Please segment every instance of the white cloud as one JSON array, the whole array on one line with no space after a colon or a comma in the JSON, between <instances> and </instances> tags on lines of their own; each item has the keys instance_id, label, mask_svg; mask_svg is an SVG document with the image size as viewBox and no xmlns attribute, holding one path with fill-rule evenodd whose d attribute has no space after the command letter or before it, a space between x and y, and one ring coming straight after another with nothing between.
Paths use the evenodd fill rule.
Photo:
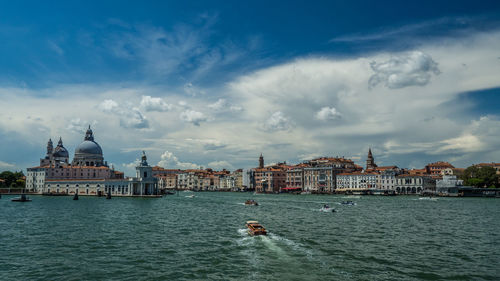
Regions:
<instances>
[{"instance_id":1,"label":"white cloud","mask_svg":"<svg viewBox=\"0 0 500 281\"><path fill-rule=\"evenodd\" d=\"M188 169L198 169L200 166L196 164L187 162L183 162L179 161L178 157L175 156L172 152L166 151L161 155L161 159L157 164L158 166L173 169L171 168Z\"/></svg>"},{"instance_id":2,"label":"white cloud","mask_svg":"<svg viewBox=\"0 0 500 281\"><path fill-rule=\"evenodd\" d=\"M125 128L145 129L150 127L149 122L146 118L140 111L138 108L132 107L125 111L120 119L120 125Z\"/></svg>"},{"instance_id":3,"label":"white cloud","mask_svg":"<svg viewBox=\"0 0 500 281\"><path fill-rule=\"evenodd\" d=\"M180 119L183 121L191 123L197 126L200 126L200 122L202 122L207 121L207 117L201 112L196 111L194 110L188 109L180 113Z\"/></svg>"},{"instance_id":4,"label":"white cloud","mask_svg":"<svg viewBox=\"0 0 500 281\"><path fill-rule=\"evenodd\" d=\"M140 104L141 108L142 108L146 111L156 111L161 112L168 111L172 109L172 105L171 105L167 103L161 98L156 98L149 96L142 96L142 98Z\"/></svg>"},{"instance_id":5,"label":"white cloud","mask_svg":"<svg viewBox=\"0 0 500 281\"><path fill-rule=\"evenodd\" d=\"M207 164L207 167L216 170L220 170L224 169L229 170L233 170L234 168L234 166L227 161L223 161L225 160L221 161L213 161Z\"/></svg>"},{"instance_id":6,"label":"white cloud","mask_svg":"<svg viewBox=\"0 0 500 281\"><path fill-rule=\"evenodd\" d=\"M135 161L128 163L126 163L122 164L122 166L130 170L132 170L139 166L139 165L141 161L140 159L136 159Z\"/></svg>"},{"instance_id":7,"label":"white cloud","mask_svg":"<svg viewBox=\"0 0 500 281\"><path fill-rule=\"evenodd\" d=\"M218 99L217 102L213 103L208 105L208 108L212 109L212 110L220 112L222 111L239 112L243 110L243 109L241 106L233 105L226 100L221 98L222 99Z\"/></svg>"},{"instance_id":8,"label":"white cloud","mask_svg":"<svg viewBox=\"0 0 500 281\"><path fill-rule=\"evenodd\" d=\"M377 63L374 60L370 65L375 74L372 75L369 80L369 86L373 87L382 82L387 87L393 89L401 88L411 86L423 86L429 83L431 78L432 74L438 75L440 72L438 65L429 55L419 51L414 51L409 53L395 56L386 61Z\"/></svg>"},{"instance_id":9,"label":"white cloud","mask_svg":"<svg viewBox=\"0 0 500 281\"><path fill-rule=\"evenodd\" d=\"M113 100L109 99L105 100L99 105L100 110L107 113L114 113L118 111L119 109L118 103Z\"/></svg>"},{"instance_id":10,"label":"white cloud","mask_svg":"<svg viewBox=\"0 0 500 281\"><path fill-rule=\"evenodd\" d=\"M226 109L231 105L224 99L219 99L218 101L212 104L209 104L208 107L214 110L219 111L225 109Z\"/></svg>"},{"instance_id":11,"label":"white cloud","mask_svg":"<svg viewBox=\"0 0 500 281\"><path fill-rule=\"evenodd\" d=\"M292 128L293 124L290 120L290 119L285 116L282 112L278 111L274 113L266 120L266 121L264 125L264 129L268 131L279 131L288 130Z\"/></svg>"},{"instance_id":12,"label":"white cloud","mask_svg":"<svg viewBox=\"0 0 500 281\"><path fill-rule=\"evenodd\" d=\"M98 123L95 119L91 122L86 121L79 118L72 118L66 128L68 130L72 132L80 134L86 130L89 125L90 125L93 127Z\"/></svg>"},{"instance_id":13,"label":"white cloud","mask_svg":"<svg viewBox=\"0 0 500 281\"><path fill-rule=\"evenodd\" d=\"M477 118L477 112L471 112L458 97L462 93L500 86L499 54L500 32L491 32L419 45L418 52L428 55L439 67L441 74L435 76L432 65L428 71L418 63L410 63L409 72L404 66L396 75L408 76L414 68L419 75L423 72L431 76L424 87L398 87L409 83L398 82L390 85L398 89L389 90L383 85L390 82L388 77L377 86L367 89L368 80L375 74L369 62L376 62L378 68L396 58L407 58L411 52L371 53L355 58L315 57L299 58L250 72L233 79L215 89L205 89L206 95L191 96L168 93L168 102L173 105L172 110L160 113L144 111L140 104L144 92L153 97L166 97L165 86L156 84L148 87L130 82L129 86L117 85L62 85L47 89L11 88L0 88L0 93L5 102L0 113L0 134L4 147L0 149L2 160L20 167L15 151L27 149L35 154L42 150L47 138L62 135L69 150L81 141L81 133L68 135L68 128L75 128L91 120L99 121L99 128L93 129L108 161L121 165L134 159L138 156L122 150L126 148L147 148L156 163L163 151L182 151L182 156L200 163L210 163L215 159L227 161L237 167L255 167L261 151L269 162L285 161L292 163L313 156L357 155L362 150L361 163L369 146L380 151L376 158L403 167L409 164L417 167L430 161L451 159L463 155L457 166L500 159L498 115ZM211 119L207 106L219 101L219 96L235 107L245 108L240 114L223 114L229 111L217 112L217 118ZM331 110L332 104L343 120L332 127L329 123L318 122L318 111L326 107ZM151 122L151 129L138 132L127 128L148 126ZM198 123L209 121L200 126L187 126L180 118L185 122ZM214 140L210 142L186 141L187 139ZM332 110L326 111L325 118L334 116ZM35 165L38 159L31 159L32 163L23 166ZM43 116L42 123L32 117Z\"/></svg>"},{"instance_id":14,"label":"white cloud","mask_svg":"<svg viewBox=\"0 0 500 281\"><path fill-rule=\"evenodd\" d=\"M14 164L8 163L0 160L0 169L4 169L13 168L16 166Z\"/></svg>"},{"instance_id":15,"label":"white cloud","mask_svg":"<svg viewBox=\"0 0 500 281\"><path fill-rule=\"evenodd\" d=\"M440 153L450 151L457 151L463 153L479 151L484 148L484 145L477 136L467 134L454 138L446 139L440 143L445 144L436 151L436 152Z\"/></svg>"},{"instance_id":16,"label":"white cloud","mask_svg":"<svg viewBox=\"0 0 500 281\"><path fill-rule=\"evenodd\" d=\"M317 119L325 121L326 120L333 120L340 119L341 117L341 115L335 108L331 107L323 107L321 110L316 113L316 117Z\"/></svg>"},{"instance_id":17,"label":"white cloud","mask_svg":"<svg viewBox=\"0 0 500 281\"><path fill-rule=\"evenodd\" d=\"M120 126L124 128L129 128L142 129L149 128L149 122L147 119L137 107L133 107L131 103L127 103L121 107L115 100L107 99L102 102L98 107L101 111L115 115L119 117Z\"/></svg>"}]
</instances>

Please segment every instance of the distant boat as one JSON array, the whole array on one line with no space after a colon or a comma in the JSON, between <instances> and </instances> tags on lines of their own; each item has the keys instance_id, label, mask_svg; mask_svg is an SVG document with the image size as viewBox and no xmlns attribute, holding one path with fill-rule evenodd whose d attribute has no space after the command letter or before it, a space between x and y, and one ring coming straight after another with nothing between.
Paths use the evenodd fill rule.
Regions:
<instances>
[{"instance_id":1,"label":"distant boat","mask_svg":"<svg viewBox=\"0 0 500 281\"><path fill-rule=\"evenodd\" d=\"M174 195L177 193L174 191L165 191L164 194L167 195Z\"/></svg>"},{"instance_id":2,"label":"distant boat","mask_svg":"<svg viewBox=\"0 0 500 281\"><path fill-rule=\"evenodd\" d=\"M259 205L255 200L249 199L250 200L246 200L245 205L252 205L257 206Z\"/></svg>"},{"instance_id":3,"label":"distant boat","mask_svg":"<svg viewBox=\"0 0 500 281\"><path fill-rule=\"evenodd\" d=\"M112 193L108 192L106 198L107 199L111 199L112 197L111 198L111 194Z\"/></svg>"},{"instance_id":4,"label":"distant boat","mask_svg":"<svg viewBox=\"0 0 500 281\"><path fill-rule=\"evenodd\" d=\"M78 193L75 193L73 199L74 200L79 200Z\"/></svg>"},{"instance_id":5,"label":"distant boat","mask_svg":"<svg viewBox=\"0 0 500 281\"><path fill-rule=\"evenodd\" d=\"M14 198L10 201L17 202L31 202L32 200L28 198L25 194L23 194L19 197Z\"/></svg>"},{"instance_id":6,"label":"distant boat","mask_svg":"<svg viewBox=\"0 0 500 281\"><path fill-rule=\"evenodd\" d=\"M341 204L344 205L348 205L352 206L356 205L356 203L352 201L342 201Z\"/></svg>"},{"instance_id":7,"label":"distant boat","mask_svg":"<svg viewBox=\"0 0 500 281\"><path fill-rule=\"evenodd\" d=\"M193 194L189 195L185 196L185 197L190 198L194 198L195 196L196 195Z\"/></svg>"},{"instance_id":8,"label":"distant boat","mask_svg":"<svg viewBox=\"0 0 500 281\"><path fill-rule=\"evenodd\" d=\"M335 209L330 207L329 205L325 204L320 210L320 211L325 212L336 212L336 210Z\"/></svg>"}]
</instances>

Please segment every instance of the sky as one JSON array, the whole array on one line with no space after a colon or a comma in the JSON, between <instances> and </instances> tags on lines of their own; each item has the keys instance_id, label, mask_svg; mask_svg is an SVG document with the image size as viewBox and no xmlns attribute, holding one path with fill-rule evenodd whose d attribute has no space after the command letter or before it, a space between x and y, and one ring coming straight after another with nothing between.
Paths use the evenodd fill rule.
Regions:
<instances>
[{"instance_id":1,"label":"sky","mask_svg":"<svg viewBox=\"0 0 500 281\"><path fill-rule=\"evenodd\" d=\"M395 165L405 168L422 168L429 162L448 161L459 168L482 162L500 162L500 2L496 1L306 1L28 1L5 1L0 12L0 170L22 170L39 164L39 159L44 157L48 138L56 141L61 137L72 158L76 147L83 140L86 129L90 124L107 162L131 176L142 151L146 151L149 163L167 168L195 168L234 169L255 167L262 152L266 164L286 161L293 164L321 156L347 157L364 166L368 149L372 148L377 165Z\"/></svg>"}]
</instances>

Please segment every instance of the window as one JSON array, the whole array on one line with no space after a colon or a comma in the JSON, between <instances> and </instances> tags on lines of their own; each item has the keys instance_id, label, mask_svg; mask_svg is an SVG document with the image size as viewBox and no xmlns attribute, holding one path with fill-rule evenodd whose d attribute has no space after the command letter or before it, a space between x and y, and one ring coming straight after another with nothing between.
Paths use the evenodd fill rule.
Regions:
<instances>
[{"instance_id":1,"label":"window","mask_svg":"<svg viewBox=\"0 0 500 281\"><path fill-rule=\"evenodd\" d=\"M147 178L147 172L145 170L144 174L144 178Z\"/></svg>"}]
</instances>

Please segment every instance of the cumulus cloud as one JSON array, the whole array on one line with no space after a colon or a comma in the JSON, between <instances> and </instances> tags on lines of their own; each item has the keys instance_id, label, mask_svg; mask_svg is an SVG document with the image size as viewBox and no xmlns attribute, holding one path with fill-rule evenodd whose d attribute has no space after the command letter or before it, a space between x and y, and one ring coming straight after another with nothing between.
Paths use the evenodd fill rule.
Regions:
<instances>
[{"instance_id":1,"label":"cumulus cloud","mask_svg":"<svg viewBox=\"0 0 500 281\"><path fill-rule=\"evenodd\" d=\"M130 170L135 169L138 165L139 167L139 165L141 161L140 159L136 159L135 161L128 163L121 164L123 165L122 166Z\"/></svg>"},{"instance_id":2,"label":"cumulus cloud","mask_svg":"<svg viewBox=\"0 0 500 281\"><path fill-rule=\"evenodd\" d=\"M168 111L172 109L172 105L169 104L165 102L162 98L147 96L142 96L142 98L140 104L141 108L142 108L146 111L156 111L161 112Z\"/></svg>"},{"instance_id":3,"label":"cumulus cloud","mask_svg":"<svg viewBox=\"0 0 500 281\"><path fill-rule=\"evenodd\" d=\"M10 163L5 162L0 160L0 169L6 169L13 168L16 166Z\"/></svg>"},{"instance_id":4,"label":"cumulus cloud","mask_svg":"<svg viewBox=\"0 0 500 281\"><path fill-rule=\"evenodd\" d=\"M96 119L91 122L88 122L79 118L72 118L66 128L67 130L80 134L85 131L88 125L90 125L95 126L97 123Z\"/></svg>"},{"instance_id":5,"label":"cumulus cloud","mask_svg":"<svg viewBox=\"0 0 500 281\"><path fill-rule=\"evenodd\" d=\"M99 109L104 112L109 113L116 113L119 109L118 103L113 100L109 99L106 99L99 105Z\"/></svg>"},{"instance_id":6,"label":"cumulus cloud","mask_svg":"<svg viewBox=\"0 0 500 281\"><path fill-rule=\"evenodd\" d=\"M439 153L451 151L465 152L472 152L479 151L484 148L483 144L478 137L470 134L466 134L461 136L444 140L440 143L444 144L435 152Z\"/></svg>"},{"instance_id":7,"label":"cumulus cloud","mask_svg":"<svg viewBox=\"0 0 500 281\"><path fill-rule=\"evenodd\" d=\"M208 105L208 107L214 110L219 111L227 108L231 105L224 99L219 99L218 101L212 104Z\"/></svg>"},{"instance_id":8,"label":"cumulus cloud","mask_svg":"<svg viewBox=\"0 0 500 281\"><path fill-rule=\"evenodd\" d=\"M330 120L334 120L339 119L341 118L341 114L333 107L322 107L321 110L316 113L316 118L323 121Z\"/></svg>"},{"instance_id":9,"label":"cumulus cloud","mask_svg":"<svg viewBox=\"0 0 500 281\"><path fill-rule=\"evenodd\" d=\"M293 125L292 121L281 112L277 111L277 112L273 113L266 121L264 125L264 129L267 131L282 131L292 129Z\"/></svg>"},{"instance_id":10,"label":"cumulus cloud","mask_svg":"<svg viewBox=\"0 0 500 281\"><path fill-rule=\"evenodd\" d=\"M241 106L233 105L226 100L221 98L222 99L218 99L217 102L213 103L208 105L209 108L215 111L226 111L228 110L232 112L238 112L243 110L243 108Z\"/></svg>"},{"instance_id":11,"label":"cumulus cloud","mask_svg":"<svg viewBox=\"0 0 500 281\"><path fill-rule=\"evenodd\" d=\"M120 119L120 126L127 128L131 128L142 129L149 128L149 122L147 119L137 107L133 107L130 103L126 103L125 105L121 106L115 101L110 99L106 99L98 107L101 111L118 116Z\"/></svg>"},{"instance_id":12,"label":"cumulus cloud","mask_svg":"<svg viewBox=\"0 0 500 281\"><path fill-rule=\"evenodd\" d=\"M441 73L436 62L429 55L419 51L414 51L407 54L391 57L388 61L378 62L374 61L369 64L375 73L369 78L369 86L374 87L380 83L391 89L403 88L410 86L426 86L430 81L432 74L437 75Z\"/></svg>"},{"instance_id":13,"label":"cumulus cloud","mask_svg":"<svg viewBox=\"0 0 500 281\"><path fill-rule=\"evenodd\" d=\"M196 164L187 162L181 162L173 153L169 151L165 151L161 156L161 160L157 163L158 166L166 168L170 168L189 169L198 169L200 166Z\"/></svg>"},{"instance_id":14,"label":"cumulus cloud","mask_svg":"<svg viewBox=\"0 0 500 281\"><path fill-rule=\"evenodd\" d=\"M125 128L145 129L150 127L149 122L144 115L140 112L138 108L132 107L134 108L129 108L122 116L120 120L120 125Z\"/></svg>"},{"instance_id":15,"label":"cumulus cloud","mask_svg":"<svg viewBox=\"0 0 500 281\"><path fill-rule=\"evenodd\" d=\"M191 123L197 126L200 126L200 122L202 122L207 121L207 117L201 112L196 111L194 110L188 109L180 113L180 119L185 122Z\"/></svg>"},{"instance_id":16,"label":"cumulus cloud","mask_svg":"<svg viewBox=\"0 0 500 281\"><path fill-rule=\"evenodd\" d=\"M225 169L230 170L234 169L234 166L227 161L213 161L209 163L208 162L207 167L210 168L217 170L220 170Z\"/></svg>"}]
</instances>

